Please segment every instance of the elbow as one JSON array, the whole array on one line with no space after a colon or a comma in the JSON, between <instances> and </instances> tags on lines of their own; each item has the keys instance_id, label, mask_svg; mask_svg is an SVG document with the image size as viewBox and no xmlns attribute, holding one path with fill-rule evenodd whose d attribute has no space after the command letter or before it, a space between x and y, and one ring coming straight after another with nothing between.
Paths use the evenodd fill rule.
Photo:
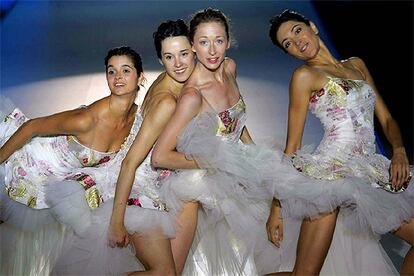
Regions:
<instances>
[{"instance_id":1,"label":"elbow","mask_svg":"<svg viewBox=\"0 0 414 276\"><path fill-rule=\"evenodd\" d=\"M158 150L154 149L154 150L151 157L151 165L155 168L162 168L162 166L164 162L163 157Z\"/></svg>"}]
</instances>

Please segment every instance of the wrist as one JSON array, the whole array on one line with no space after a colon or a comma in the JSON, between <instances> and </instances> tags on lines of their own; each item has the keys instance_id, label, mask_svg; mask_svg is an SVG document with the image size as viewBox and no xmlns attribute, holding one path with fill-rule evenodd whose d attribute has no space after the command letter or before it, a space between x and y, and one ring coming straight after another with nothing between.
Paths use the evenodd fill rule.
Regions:
<instances>
[{"instance_id":1,"label":"wrist","mask_svg":"<svg viewBox=\"0 0 414 276\"><path fill-rule=\"evenodd\" d=\"M402 146L397 147L393 148L393 154L401 153L402 154L406 154L405 148Z\"/></svg>"}]
</instances>

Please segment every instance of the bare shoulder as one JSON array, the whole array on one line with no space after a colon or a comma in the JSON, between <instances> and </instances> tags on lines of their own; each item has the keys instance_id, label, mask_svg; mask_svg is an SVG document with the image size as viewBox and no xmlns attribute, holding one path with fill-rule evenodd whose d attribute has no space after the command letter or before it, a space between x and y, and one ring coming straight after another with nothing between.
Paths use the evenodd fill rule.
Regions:
<instances>
[{"instance_id":1,"label":"bare shoulder","mask_svg":"<svg viewBox=\"0 0 414 276\"><path fill-rule=\"evenodd\" d=\"M314 92L320 89L326 83L326 78L319 70L309 66L305 65L297 68L293 73L290 85L290 92L295 94L302 95L306 95L306 97L310 96Z\"/></svg>"},{"instance_id":2,"label":"bare shoulder","mask_svg":"<svg viewBox=\"0 0 414 276\"><path fill-rule=\"evenodd\" d=\"M183 88L179 98L179 102L180 106L196 107L200 107L202 103L202 97L200 93L196 87L192 86L187 86L187 85L183 87Z\"/></svg>"},{"instance_id":3,"label":"bare shoulder","mask_svg":"<svg viewBox=\"0 0 414 276\"><path fill-rule=\"evenodd\" d=\"M236 75L236 63L233 59L226 57L224 63L225 61L225 70L229 72L234 75Z\"/></svg>"},{"instance_id":4,"label":"bare shoulder","mask_svg":"<svg viewBox=\"0 0 414 276\"><path fill-rule=\"evenodd\" d=\"M366 79L369 74L367 67L365 63L361 58L357 57L352 57L348 59L345 62L351 65L351 66L355 68L362 73L364 79Z\"/></svg>"},{"instance_id":5,"label":"bare shoulder","mask_svg":"<svg viewBox=\"0 0 414 276\"><path fill-rule=\"evenodd\" d=\"M293 73L291 82L292 84L297 83L309 83L313 81L317 77L318 73L314 68L304 65L295 69L295 70Z\"/></svg>"},{"instance_id":6,"label":"bare shoulder","mask_svg":"<svg viewBox=\"0 0 414 276\"><path fill-rule=\"evenodd\" d=\"M73 122L76 126L75 128L80 132L86 132L92 129L95 125L97 121L97 116L95 116L94 108L89 106L85 106L87 107L83 107L68 111L64 112L67 120Z\"/></svg>"}]
</instances>

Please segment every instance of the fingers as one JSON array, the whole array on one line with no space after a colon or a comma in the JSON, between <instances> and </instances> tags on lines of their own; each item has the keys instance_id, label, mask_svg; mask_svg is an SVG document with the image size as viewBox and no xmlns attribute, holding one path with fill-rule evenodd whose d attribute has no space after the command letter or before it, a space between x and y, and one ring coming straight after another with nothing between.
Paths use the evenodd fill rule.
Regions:
<instances>
[{"instance_id":1,"label":"fingers","mask_svg":"<svg viewBox=\"0 0 414 276\"><path fill-rule=\"evenodd\" d=\"M281 241L283 240L283 226L282 221L278 226L278 240Z\"/></svg>"},{"instance_id":2,"label":"fingers","mask_svg":"<svg viewBox=\"0 0 414 276\"><path fill-rule=\"evenodd\" d=\"M124 247L127 247L129 243L129 235L126 235L125 238Z\"/></svg>"},{"instance_id":3,"label":"fingers","mask_svg":"<svg viewBox=\"0 0 414 276\"><path fill-rule=\"evenodd\" d=\"M108 241L108 244L111 248L120 247L120 248L128 246L129 242L129 238L128 235L124 235L126 236L118 237L110 237Z\"/></svg>"},{"instance_id":4,"label":"fingers","mask_svg":"<svg viewBox=\"0 0 414 276\"><path fill-rule=\"evenodd\" d=\"M393 164L391 165L390 176L390 181L392 185L392 186L395 190L399 190L406 181L408 181L409 175L409 168L408 164L404 164L398 163L400 164Z\"/></svg>"},{"instance_id":5,"label":"fingers","mask_svg":"<svg viewBox=\"0 0 414 276\"><path fill-rule=\"evenodd\" d=\"M278 240L276 236L276 224L272 223L267 223L266 227L267 229L268 240L274 244L275 246L280 247L279 241Z\"/></svg>"}]
</instances>

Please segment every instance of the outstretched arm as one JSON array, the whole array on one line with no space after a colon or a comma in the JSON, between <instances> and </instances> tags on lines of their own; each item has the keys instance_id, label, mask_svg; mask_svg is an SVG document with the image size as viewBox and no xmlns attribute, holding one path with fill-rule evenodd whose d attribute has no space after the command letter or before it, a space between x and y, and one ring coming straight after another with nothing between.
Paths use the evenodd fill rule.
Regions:
<instances>
[{"instance_id":1,"label":"outstretched arm","mask_svg":"<svg viewBox=\"0 0 414 276\"><path fill-rule=\"evenodd\" d=\"M353 59L353 61L356 66L360 69L365 76L365 80L371 85L376 94L375 113L382 127L384 133L387 139L392 146L393 154L391 161L390 172L390 180L394 189L400 189L404 182L408 181L409 175L409 162L405 150L399 126L390 113L384 101L378 92L372 77L364 62L358 58Z\"/></svg>"},{"instance_id":2,"label":"outstretched arm","mask_svg":"<svg viewBox=\"0 0 414 276\"><path fill-rule=\"evenodd\" d=\"M121 168L116 187L113 209L110 224L110 231L109 240L111 246L126 246L128 243L128 234L124 226L124 219L127 201L131 191L135 178L136 169L141 165L150 151L175 110L176 102L174 98L170 95L162 94L163 98L159 100L155 107L152 108L146 115L139 131L134 141L125 158L122 162Z\"/></svg>"},{"instance_id":3,"label":"outstretched arm","mask_svg":"<svg viewBox=\"0 0 414 276\"><path fill-rule=\"evenodd\" d=\"M177 107L171 119L168 123L161 135L152 154L152 162L153 166L158 168L181 169L194 169L198 167L195 161L186 159L184 154L176 151L177 141L177 137L194 117L197 116L201 108L202 101L201 96L194 88L185 88L182 92L181 96L177 104Z\"/></svg>"},{"instance_id":4,"label":"outstretched arm","mask_svg":"<svg viewBox=\"0 0 414 276\"><path fill-rule=\"evenodd\" d=\"M32 119L24 123L10 138L3 146L0 150L0 164L9 158L15 151L19 149L31 139L36 136L61 135L68 134L77 135L88 132L93 126L93 117L87 109L74 109L76 110L67 111L40 118Z\"/></svg>"}]
</instances>

